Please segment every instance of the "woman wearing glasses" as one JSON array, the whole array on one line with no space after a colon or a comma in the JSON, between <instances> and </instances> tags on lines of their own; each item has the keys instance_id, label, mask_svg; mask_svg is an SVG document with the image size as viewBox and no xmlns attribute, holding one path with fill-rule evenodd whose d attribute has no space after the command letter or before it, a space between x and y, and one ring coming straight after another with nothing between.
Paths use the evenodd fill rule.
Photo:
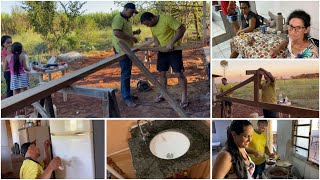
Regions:
<instances>
[{"instance_id":1,"label":"woman wearing glasses","mask_svg":"<svg viewBox=\"0 0 320 180\"><path fill-rule=\"evenodd\" d=\"M286 48L287 53L287 57L292 59L299 58L319 58L319 51L315 44L310 40L309 41L310 23L310 15L308 14L304 11L300 10L296 10L290 14L287 21L288 23L287 28L288 26L288 35L287 39L282 41L276 48L271 49L269 53L271 57L274 57L279 54L281 50L285 50Z\"/></svg>"},{"instance_id":2,"label":"woman wearing glasses","mask_svg":"<svg viewBox=\"0 0 320 180\"><path fill-rule=\"evenodd\" d=\"M241 25L240 29L237 33L238 36L242 34L252 32L261 25L258 15L251 11L249 1L240 1L241 17ZM239 54L237 51L232 48L232 45L229 45L231 46L231 53L230 58L237 58ZM232 44L232 40L231 39L231 44Z\"/></svg>"},{"instance_id":3,"label":"woman wearing glasses","mask_svg":"<svg viewBox=\"0 0 320 180\"><path fill-rule=\"evenodd\" d=\"M254 172L255 164L251 160L246 151L245 148L247 148L252 139L253 131L253 126L249 121L245 120L233 120L227 130L227 140L225 149L222 150L217 157L213 167L213 179L221 179L225 178L232 179L251 179Z\"/></svg>"}]
</instances>

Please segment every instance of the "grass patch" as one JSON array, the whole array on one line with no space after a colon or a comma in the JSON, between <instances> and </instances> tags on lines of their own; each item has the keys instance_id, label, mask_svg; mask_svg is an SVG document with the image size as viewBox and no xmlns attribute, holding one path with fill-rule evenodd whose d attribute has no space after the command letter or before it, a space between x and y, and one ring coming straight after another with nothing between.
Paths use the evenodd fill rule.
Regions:
<instances>
[{"instance_id":1,"label":"grass patch","mask_svg":"<svg viewBox=\"0 0 320 180\"><path fill-rule=\"evenodd\" d=\"M294 106L309 108L315 109L319 109L319 79L292 79L288 80L277 80L276 83L276 93L278 96L280 92L285 98L287 96ZM233 97L238 98L249 100L253 100L253 81L245 86L238 89L233 93ZM222 84L217 84L218 92ZM230 83L234 86L239 83Z\"/></svg>"}]
</instances>

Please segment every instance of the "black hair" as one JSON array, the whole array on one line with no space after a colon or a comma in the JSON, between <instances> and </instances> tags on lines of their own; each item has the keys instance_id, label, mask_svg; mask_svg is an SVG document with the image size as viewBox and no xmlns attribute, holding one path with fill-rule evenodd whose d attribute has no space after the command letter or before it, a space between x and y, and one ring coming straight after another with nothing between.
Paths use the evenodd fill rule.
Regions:
<instances>
[{"instance_id":1,"label":"black hair","mask_svg":"<svg viewBox=\"0 0 320 180\"><path fill-rule=\"evenodd\" d=\"M21 43L19 42L14 42L11 47L12 47L11 49L12 55L13 53L14 67L14 74L20 75L19 72L20 65L20 61L19 57L22 52L22 50L23 48Z\"/></svg>"},{"instance_id":2,"label":"black hair","mask_svg":"<svg viewBox=\"0 0 320 180\"><path fill-rule=\"evenodd\" d=\"M150 12L145 12L141 15L140 20L141 24L142 23L147 20L150 20L154 17L156 16Z\"/></svg>"},{"instance_id":3,"label":"black hair","mask_svg":"<svg viewBox=\"0 0 320 180\"><path fill-rule=\"evenodd\" d=\"M4 46L3 46L5 42L9 39L12 39L11 36L5 35L1 37L1 45L2 49Z\"/></svg>"},{"instance_id":4,"label":"black hair","mask_svg":"<svg viewBox=\"0 0 320 180\"><path fill-rule=\"evenodd\" d=\"M222 78L222 80L226 80L227 82L227 79L226 78Z\"/></svg>"},{"instance_id":5,"label":"black hair","mask_svg":"<svg viewBox=\"0 0 320 180\"><path fill-rule=\"evenodd\" d=\"M239 4L244 3L245 4L250 8L251 7L249 1L239 1Z\"/></svg>"},{"instance_id":6,"label":"black hair","mask_svg":"<svg viewBox=\"0 0 320 180\"><path fill-rule=\"evenodd\" d=\"M288 16L287 23L289 26L289 21L293 18L298 18L302 20L304 24L305 28L306 28L310 27L311 23L310 25L311 18L309 14L302 10L296 10L294 11ZM307 40L309 36L309 33L306 33L304 36L304 40Z\"/></svg>"},{"instance_id":7,"label":"black hair","mask_svg":"<svg viewBox=\"0 0 320 180\"><path fill-rule=\"evenodd\" d=\"M239 135L244 132L244 127L251 126L253 125L247 120L233 120L227 130L227 134L226 151L229 152L232 158L232 162L233 168L236 174L239 179L247 179L248 177L247 170L246 166L244 162L244 159L238 148L238 147L235 143L232 135L232 131Z\"/></svg>"},{"instance_id":8,"label":"black hair","mask_svg":"<svg viewBox=\"0 0 320 180\"><path fill-rule=\"evenodd\" d=\"M268 120L258 120L258 124L262 123L263 124L268 124Z\"/></svg>"}]
</instances>

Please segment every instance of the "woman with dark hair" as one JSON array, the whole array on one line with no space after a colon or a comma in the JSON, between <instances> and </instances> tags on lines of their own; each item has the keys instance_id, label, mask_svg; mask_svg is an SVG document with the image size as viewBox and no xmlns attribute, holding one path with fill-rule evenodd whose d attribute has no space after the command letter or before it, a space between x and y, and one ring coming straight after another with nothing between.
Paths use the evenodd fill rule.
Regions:
<instances>
[{"instance_id":1,"label":"woman with dark hair","mask_svg":"<svg viewBox=\"0 0 320 180\"><path fill-rule=\"evenodd\" d=\"M225 178L232 179L247 179L252 178L255 166L246 152L245 148L247 148L252 139L253 131L253 126L249 121L245 120L233 120L227 130L227 138L226 147L221 151L217 157L213 167L213 179L221 179Z\"/></svg>"},{"instance_id":2,"label":"woman with dark hair","mask_svg":"<svg viewBox=\"0 0 320 180\"><path fill-rule=\"evenodd\" d=\"M16 42L12 44L11 49L11 54L6 57L5 60L5 64L4 68L6 69L9 68L10 70L11 77L10 86L11 90L13 90L13 94L15 95L28 89L29 83L28 77L25 71L30 71L26 63L26 55L22 52L23 48L22 44L18 42Z\"/></svg>"},{"instance_id":3,"label":"woman with dark hair","mask_svg":"<svg viewBox=\"0 0 320 180\"><path fill-rule=\"evenodd\" d=\"M240 29L237 33L237 35L239 35L243 33L247 33L252 32L261 25L259 18L259 16L255 13L251 11L249 1L240 1L241 17L241 25ZM238 52L237 52L231 48L231 53L230 58L237 58L239 54Z\"/></svg>"},{"instance_id":4,"label":"woman with dark hair","mask_svg":"<svg viewBox=\"0 0 320 180\"><path fill-rule=\"evenodd\" d=\"M5 60L6 56L10 54L10 47L12 43L12 39L11 36L5 35L1 37L1 53L2 65L4 68ZM13 91L10 88L10 70L8 69L4 69L4 77L6 84L6 97L9 97L13 95Z\"/></svg>"},{"instance_id":5,"label":"woman with dark hair","mask_svg":"<svg viewBox=\"0 0 320 180\"><path fill-rule=\"evenodd\" d=\"M282 41L276 48L271 49L269 53L271 57L275 57L279 54L281 50L285 50L286 48L287 54L287 58L295 59L296 58L319 58L319 51L315 44L310 40L310 35L309 37L310 29L310 24L311 18L309 14L302 10L296 10L290 14L287 21L288 33L287 39Z\"/></svg>"}]
</instances>

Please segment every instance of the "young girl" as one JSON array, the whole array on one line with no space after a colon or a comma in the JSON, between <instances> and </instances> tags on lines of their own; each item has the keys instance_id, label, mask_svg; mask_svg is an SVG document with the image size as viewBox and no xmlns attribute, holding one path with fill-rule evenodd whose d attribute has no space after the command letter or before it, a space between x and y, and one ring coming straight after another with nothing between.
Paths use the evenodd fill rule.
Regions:
<instances>
[{"instance_id":1,"label":"young girl","mask_svg":"<svg viewBox=\"0 0 320 180\"><path fill-rule=\"evenodd\" d=\"M5 60L6 56L10 54L10 47L12 43L12 38L9 36L5 35L1 37L1 57L3 68L5 64ZM6 82L6 96L9 97L13 95L13 91L10 88L10 70L8 69L4 69L4 78Z\"/></svg>"},{"instance_id":2,"label":"young girl","mask_svg":"<svg viewBox=\"0 0 320 180\"><path fill-rule=\"evenodd\" d=\"M27 65L26 60L26 56L22 51L23 48L21 43L17 42L16 42L12 44L11 49L11 54L6 57L5 62L5 69L10 69L11 78L10 85L11 90L13 90L13 94L15 95L28 89L29 83L28 77L25 71L30 71L30 70Z\"/></svg>"}]
</instances>

